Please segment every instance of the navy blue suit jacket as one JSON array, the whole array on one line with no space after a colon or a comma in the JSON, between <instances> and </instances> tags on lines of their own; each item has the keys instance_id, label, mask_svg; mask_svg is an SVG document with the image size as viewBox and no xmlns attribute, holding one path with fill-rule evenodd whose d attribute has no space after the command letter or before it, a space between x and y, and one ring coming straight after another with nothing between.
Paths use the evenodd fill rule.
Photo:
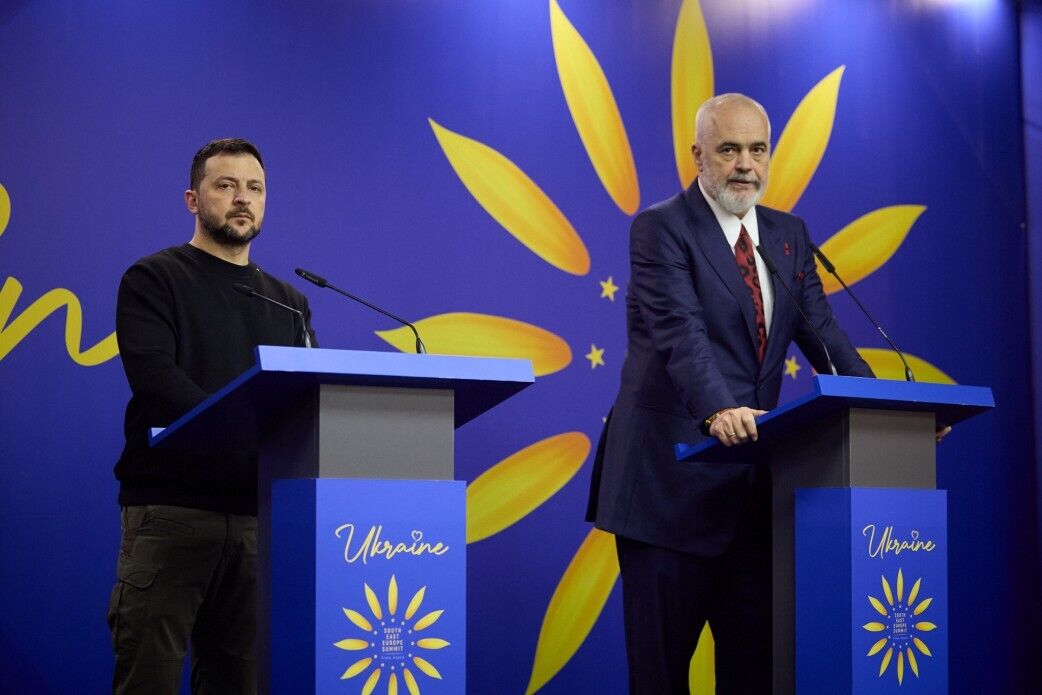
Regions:
<instances>
[{"instance_id":1,"label":"navy blue suit jacket","mask_svg":"<svg viewBox=\"0 0 1042 695\"><path fill-rule=\"evenodd\" d=\"M774 276L773 314L763 364L757 358L754 306L725 235L695 181L689 189L640 213L632 223L630 244L631 274L626 294L628 342L619 394L606 424L595 456L588 516L601 529L631 539L701 556L715 556L727 549L754 479L753 465L683 463L675 461L673 444L703 440L700 426L706 417L726 407L743 406L767 410L777 406L787 349L793 339L818 372L829 371L823 350ZM797 217L767 208L756 207L760 243L822 337L840 374L871 377L872 373L838 325L827 302L815 267L805 223Z\"/></svg>"}]
</instances>

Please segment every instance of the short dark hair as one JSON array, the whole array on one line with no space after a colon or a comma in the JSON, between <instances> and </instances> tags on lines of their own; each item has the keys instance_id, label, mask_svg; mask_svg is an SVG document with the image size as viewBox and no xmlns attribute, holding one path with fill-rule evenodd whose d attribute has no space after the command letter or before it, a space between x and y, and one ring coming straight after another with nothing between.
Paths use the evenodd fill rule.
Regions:
<instances>
[{"instance_id":1,"label":"short dark hair","mask_svg":"<svg viewBox=\"0 0 1042 695\"><path fill-rule=\"evenodd\" d=\"M211 141L197 151L193 158L190 171L190 190L198 190L198 186L204 176L205 164L208 159L219 154L248 154L256 158L263 171L264 167L261 155L257 147L247 140L239 138L222 138Z\"/></svg>"}]
</instances>

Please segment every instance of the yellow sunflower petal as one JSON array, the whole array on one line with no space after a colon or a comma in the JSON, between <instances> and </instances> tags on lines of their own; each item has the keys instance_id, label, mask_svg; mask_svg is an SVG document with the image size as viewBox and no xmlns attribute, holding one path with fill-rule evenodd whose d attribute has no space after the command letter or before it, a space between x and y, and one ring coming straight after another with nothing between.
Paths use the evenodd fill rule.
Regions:
<instances>
[{"instance_id":1,"label":"yellow sunflower petal","mask_svg":"<svg viewBox=\"0 0 1042 695\"><path fill-rule=\"evenodd\" d=\"M488 469L467 487L467 542L472 543L494 535L523 518L560 490L580 469L591 449L591 442L585 434L578 432L568 432L544 439L517 452Z\"/></svg>"},{"instance_id":2,"label":"yellow sunflower petal","mask_svg":"<svg viewBox=\"0 0 1042 695\"><path fill-rule=\"evenodd\" d=\"M375 618L379 621L383 616L381 606L378 598L375 593L367 583L364 584L364 589L367 602Z\"/></svg>"},{"instance_id":3,"label":"yellow sunflower petal","mask_svg":"<svg viewBox=\"0 0 1042 695\"><path fill-rule=\"evenodd\" d=\"M566 569L549 602L540 631L529 685L526 692L530 694L539 690L566 664L583 642L599 616L618 576L619 570L613 536L594 528L587 536Z\"/></svg>"},{"instance_id":4,"label":"yellow sunflower petal","mask_svg":"<svg viewBox=\"0 0 1042 695\"><path fill-rule=\"evenodd\" d=\"M343 611L345 615L350 621L361 629L370 632L373 630L372 624L363 616L359 613L351 609L343 608Z\"/></svg>"},{"instance_id":5,"label":"yellow sunflower petal","mask_svg":"<svg viewBox=\"0 0 1042 695\"><path fill-rule=\"evenodd\" d=\"M404 668L402 672L403 678L410 695L420 695L420 690L415 678L409 669Z\"/></svg>"},{"instance_id":6,"label":"yellow sunflower petal","mask_svg":"<svg viewBox=\"0 0 1042 695\"><path fill-rule=\"evenodd\" d=\"M417 641L416 644L419 647L424 649L437 650L450 646L449 642L440 638L425 638Z\"/></svg>"},{"instance_id":7,"label":"yellow sunflower petal","mask_svg":"<svg viewBox=\"0 0 1042 695\"><path fill-rule=\"evenodd\" d=\"M903 653L899 651L897 661L897 677L899 684L903 684L904 670L904 660Z\"/></svg>"},{"instance_id":8,"label":"yellow sunflower petal","mask_svg":"<svg viewBox=\"0 0 1042 695\"><path fill-rule=\"evenodd\" d=\"M413 596L405 612L404 617L407 620L411 619L422 603L425 594L426 586L422 586Z\"/></svg>"},{"instance_id":9,"label":"yellow sunflower petal","mask_svg":"<svg viewBox=\"0 0 1042 695\"><path fill-rule=\"evenodd\" d=\"M908 597L907 605L913 605L918 595L922 579L923 578L919 578L913 585Z\"/></svg>"},{"instance_id":10,"label":"yellow sunflower petal","mask_svg":"<svg viewBox=\"0 0 1042 695\"><path fill-rule=\"evenodd\" d=\"M868 599L877 612L884 616L888 615L888 612L884 605L877 599L875 597L869 596Z\"/></svg>"},{"instance_id":11,"label":"yellow sunflower petal","mask_svg":"<svg viewBox=\"0 0 1042 695\"><path fill-rule=\"evenodd\" d=\"M619 208L628 215L634 214L639 206L639 186L634 161L623 122L609 84L598 61L586 42L564 14L556 0L550 0L551 30L555 58L562 89L574 123L593 166L605 189Z\"/></svg>"},{"instance_id":12,"label":"yellow sunflower petal","mask_svg":"<svg viewBox=\"0 0 1042 695\"><path fill-rule=\"evenodd\" d=\"M888 638L883 637L875 643L873 645L868 652L866 656L872 656L879 652L888 642Z\"/></svg>"},{"instance_id":13,"label":"yellow sunflower petal","mask_svg":"<svg viewBox=\"0 0 1042 695\"><path fill-rule=\"evenodd\" d=\"M562 338L537 326L499 316L473 313L456 312L437 315L416 321L415 326L423 338L430 353L473 356L523 358L531 360L535 376L544 376L564 369L573 360L570 348ZM411 329L404 327L376 332L378 336L401 351L412 353L416 347Z\"/></svg>"},{"instance_id":14,"label":"yellow sunflower petal","mask_svg":"<svg viewBox=\"0 0 1042 695\"><path fill-rule=\"evenodd\" d=\"M715 670L715 642L708 621L703 628L689 666L689 693L712 693L716 691Z\"/></svg>"},{"instance_id":15,"label":"yellow sunflower petal","mask_svg":"<svg viewBox=\"0 0 1042 695\"><path fill-rule=\"evenodd\" d=\"M897 575L896 588L896 597L898 602L902 601L903 597L904 585L903 574L900 567Z\"/></svg>"},{"instance_id":16,"label":"yellow sunflower petal","mask_svg":"<svg viewBox=\"0 0 1042 695\"><path fill-rule=\"evenodd\" d=\"M367 657L357 661L348 668L343 674L340 679L343 680L349 679L354 677L365 670L372 663L373 659L369 657Z\"/></svg>"},{"instance_id":17,"label":"yellow sunflower petal","mask_svg":"<svg viewBox=\"0 0 1042 695\"><path fill-rule=\"evenodd\" d=\"M886 625L882 623L878 622L870 622L863 625L863 629L872 632L880 632L886 629Z\"/></svg>"},{"instance_id":18,"label":"yellow sunflower petal","mask_svg":"<svg viewBox=\"0 0 1042 695\"><path fill-rule=\"evenodd\" d=\"M388 687L387 691L387 695L398 695L398 684L397 675L392 672L389 677Z\"/></svg>"},{"instance_id":19,"label":"yellow sunflower petal","mask_svg":"<svg viewBox=\"0 0 1042 695\"><path fill-rule=\"evenodd\" d=\"M11 211L11 203L9 195L5 188L0 184L0 234L1 236L6 229L9 222Z\"/></svg>"},{"instance_id":20,"label":"yellow sunflower petal","mask_svg":"<svg viewBox=\"0 0 1042 695\"><path fill-rule=\"evenodd\" d=\"M889 349L875 348L858 348L859 353L872 369L877 378L895 380L905 380L904 367L896 353ZM934 365L920 358L908 353L902 353L908 362L917 382L956 384L955 380Z\"/></svg>"},{"instance_id":21,"label":"yellow sunflower petal","mask_svg":"<svg viewBox=\"0 0 1042 695\"><path fill-rule=\"evenodd\" d=\"M884 592L888 603L893 607L894 601L893 594L890 586L885 576L881 576L881 581ZM877 611L880 611L881 606L876 606ZM887 613L883 612L884 616ZM872 603L875 605L875 602Z\"/></svg>"},{"instance_id":22,"label":"yellow sunflower petal","mask_svg":"<svg viewBox=\"0 0 1042 695\"><path fill-rule=\"evenodd\" d=\"M877 209L853 221L821 245L822 252L835 267L837 272L850 287L871 274L888 261L902 244L913 225L927 207L919 205L897 205ZM841 290L841 286L832 275L825 272L818 263L818 270L825 293L830 294Z\"/></svg>"},{"instance_id":23,"label":"yellow sunflower petal","mask_svg":"<svg viewBox=\"0 0 1042 695\"><path fill-rule=\"evenodd\" d=\"M442 608L431 612L427 614L414 624L413 630L418 632L428 627L436 622L440 618L444 611Z\"/></svg>"},{"instance_id":24,"label":"yellow sunflower petal","mask_svg":"<svg viewBox=\"0 0 1042 695\"><path fill-rule=\"evenodd\" d=\"M82 308L77 296L65 288L56 288L46 293L31 304L18 316L8 324L15 305L22 292L22 286L14 277L8 277L0 291L0 361L49 315L66 306L65 343L67 352L76 364L83 366L96 366L118 355L116 332L112 333L87 350L81 351L80 344L82 333Z\"/></svg>"},{"instance_id":25,"label":"yellow sunflower petal","mask_svg":"<svg viewBox=\"0 0 1042 695\"><path fill-rule=\"evenodd\" d=\"M484 144L451 131L428 119L431 126L448 160L466 188L488 214L535 254L555 267L575 275L584 275L589 271L590 261L589 254L582 240L566 217L542 190L514 163L498 152Z\"/></svg>"},{"instance_id":26,"label":"yellow sunflower petal","mask_svg":"<svg viewBox=\"0 0 1042 695\"><path fill-rule=\"evenodd\" d=\"M388 591L388 614L392 616L396 614L398 599L398 587L395 576L392 574L389 582Z\"/></svg>"},{"instance_id":27,"label":"yellow sunflower petal","mask_svg":"<svg viewBox=\"0 0 1042 695\"><path fill-rule=\"evenodd\" d=\"M894 651L892 647L885 652L881 662L879 672L879 676L882 676L887 669L889 665Z\"/></svg>"},{"instance_id":28,"label":"yellow sunflower petal","mask_svg":"<svg viewBox=\"0 0 1042 695\"><path fill-rule=\"evenodd\" d=\"M919 677L918 665L914 653L911 648L907 648L905 653L910 667L915 676Z\"/></svg>"},{"instance_id":29,"label":"yellow sunflower petal","mask_svg":"<svg viewBox=\"0 0 1042 695\"><path fill-rule=\"evenodd\" d=\"M768 186L761 204L785 211L792 210L813 176L825 152L832 131L841 78L846 66L840 66L824 78L803 98L786 125L772 153Z\"/></svg>"},{"instance_id":30,"label":"yellow sunflower petal","mask_svg":"<svg viewBox=\"0 0 1042 695\"><path fill-rule=\"evenodd\" d=\"M432 678L441 679L442 677L439 671L435 667L434 665L418 656L414 656L412 660L417 667L424 673Z\"/></svg>"},{"instance_id":31,"label":"yellow sunflower petal","mask_svg":"<svg viewBox=\"0 0 1042 695\"><path fill-rule=\"evenodd\" d=\"M361 695L371 695L375 689L381 676L381 670L377 669L371 673L361 691Z\"/></svg>"},{"instance_id":32,"label":"yellow sunflower petal","mask_svg":"<svg viewBox=\"0 0 1042 695\"><path fill-rule=\"evenodd\" d=\"M713 95L714 83L713 63L710 41L698 0L683 0L675 29L672 57L671 78L672 129L676 164L682 187L686 188L691 184L698 172L691 151L695 138L695 117L698 107Z\"/></svg>"},{"instance_id":33,"label":"yellow sunflower petal","mask_svg":"<svg viewBox=\"0 0 1042 695\"><path fill-rule=\"evenodd\" d=\"M921 640L917 637L913 637L913 643L920 652L927 656L933 656L926 644Z\"/></svg>"},{"instance_id":34,"label":"yellow sunflower petal","mask_svg":"<svg viewBox=\"0 0 1042 695\"><path fill-rule=\"evenodd\" d=\"M344 639L334 643L334 646L340 649L350 651L360 651L368 648L370 643L367 640L351 638L349 639Z\"/></svg>"},{"instance_id":35,"label":"yellow sunflower petal","mask_svg":"<svg viewBox=\"0 0 1042 695\"><path fill-rule=\"evenodd\" d=\"M938 626L932 622L924 621L922 622L918 622L914 624L915 629L923 632L927 632L935 630Z\"/></svg>"},{"instance_id":36,"label":"yellow sunflower petal","mask_svg":"<svg viewBox=\"0 0 1042 695\"><path fill-rule=\"evenodd\" d=\"M917 616L923 613L929 606L932 602L932 597L925 599L916 606L913 612L913 615Z\"/></svg>"}]
</instances>

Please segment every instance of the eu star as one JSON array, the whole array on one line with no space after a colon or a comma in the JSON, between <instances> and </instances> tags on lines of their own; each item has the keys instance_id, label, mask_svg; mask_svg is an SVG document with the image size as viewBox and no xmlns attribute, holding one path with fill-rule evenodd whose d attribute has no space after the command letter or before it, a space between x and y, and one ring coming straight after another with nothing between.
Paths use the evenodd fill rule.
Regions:
<instances>
[{"instance_id":1,"label":"eu star","mask_svg":"<svg viewBox=\"0 0 1042 695\"><path fill-rule=\"evenodd\" d=\"M604 281L599 281L602 290L600 298L607 298L611 301L614 301L614 297L619 288L619 287L615 285L611 276L610 276Z\"/></svg>"},{"instance_id":2,"label":"eu star","mask_svg":"<svg viewBox=\"0 0 1042 695\"><path fill-rule=\"evenodd\" d=\"M603 358L604 348L598 348L592 343L590 352L585 355L586 359L590 360L591 364L591 369L595 369L598 366L606 366Z\"/></svg>"},{"instance_id":3,"label":"eu star","mask_svg":"<svg viewBox=\"0 0 1042 695\"><path fill-rule=\"evenodd\" d=\"M795 356L791 356L785 360L784 373L793 379L797 379L797 373L801 368Z\"/></svg>"}]
</instances>

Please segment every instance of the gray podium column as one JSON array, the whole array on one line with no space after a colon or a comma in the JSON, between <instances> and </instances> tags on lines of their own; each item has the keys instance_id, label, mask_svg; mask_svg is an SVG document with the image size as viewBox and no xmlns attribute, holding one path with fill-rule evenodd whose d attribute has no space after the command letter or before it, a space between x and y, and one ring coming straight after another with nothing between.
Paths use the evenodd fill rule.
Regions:
<instances>
[{"instance_id":1,"label":"gray podium column","mask_svg":"<svg viewBox=\"0 0 1042 695\"><path fill-rule=\"evenodd\" d=\"M771 467L773 483L773 692L777 695L795 693L795 641L794 494L796 488L829 487L867 487L936 489L936 451L934 414L929 412L909 412L852 408L823 419L813 427L791 435L779 437L773 448Z\"/></svg>"},{"instance_id":2,"label":"gray podium column","mask_svg":"<svg viewBox=\"0 0 1042 695\"><path fill-rule=\"evenodd\" d=\"M260 693L269 693L270 633L270 566L271 480L278 478L347 478L449 480L454 478L454 392L448 389L404 388L322 384L279 408L279 422L261 422L258 470L258 672Z\"/></svg>"}]
</instances>

